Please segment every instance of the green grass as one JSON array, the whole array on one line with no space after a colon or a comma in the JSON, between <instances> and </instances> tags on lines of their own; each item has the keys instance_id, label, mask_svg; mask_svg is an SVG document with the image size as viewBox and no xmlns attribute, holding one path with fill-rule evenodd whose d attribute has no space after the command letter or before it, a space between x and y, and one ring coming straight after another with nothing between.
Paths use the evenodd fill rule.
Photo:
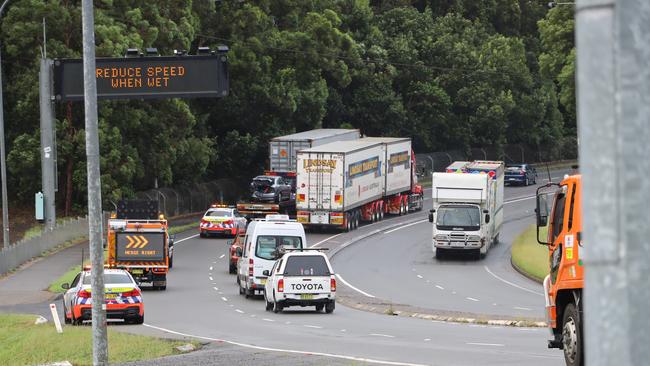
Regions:
<instances>
[{"instance_id":1,"label":"green grass","mask_svg":"<svg viewBox=\"0 0 650 366\"><path fill-rule=\"evenodd\" d=\"M185 225L177 226L172 227L168 230L170 235L175 234L189 230L198 228L198 222L193 222L195 223L190 223Z\"/></svg>"},{"instance_id":2,"label":"green grass","mask_svg":"<svg viewBox=\"0 0 650 366\"><path fill-rule=\"evenodd\" d=\"M512 261L519 269L535 279L541 282L548 273L549 269L549 255L547 246L539 244L536 239L536 226L532 225L516 238L512 246ZM546 238L547 228L540 228L540 238Z\"/></svg>"},{"instance_id":3,"label":"green grass","mask_svg":"<svg viewBox=\"0 0 650 366\"><path fill-rule=\"evenodd\" d=\"M57 334L53 323L49 322L45 324L35 325L36 315L18 315L2 314L0 320L0 364L6 366L43 364L66 360L75 365L92 365L92 329L88 326L64 326L63 334ZM151 337L128 334L114 330L109 328L108 334L109 344L108 356L110 364L156 358L181 353L174 348L189 342L183 341L173 341ZM200 346L198 342L192 342L196 348Z\"/></svg>"}]
</instances>

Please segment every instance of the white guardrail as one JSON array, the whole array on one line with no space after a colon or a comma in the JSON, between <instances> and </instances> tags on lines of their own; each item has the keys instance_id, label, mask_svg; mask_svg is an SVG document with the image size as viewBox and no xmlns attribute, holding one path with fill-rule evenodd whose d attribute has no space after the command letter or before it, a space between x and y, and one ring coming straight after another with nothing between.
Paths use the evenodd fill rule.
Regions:
<instances>
[{"instance_id":1,"label":"white guardrail","mask_svg":"<svg viewBox=\"0 0 650 366\"><path fill-rule=\"evenodd\" d=\"M78 239L82 237L87 237L88 233L88 221L86 216L81 218L73 219L56 225L54 229L50 230L45 230L38 236L17 242L6 248L3 248L0 252L0 276L5 274L34 258L51 249L72 240Z\"/></svg>"}]
</instances>

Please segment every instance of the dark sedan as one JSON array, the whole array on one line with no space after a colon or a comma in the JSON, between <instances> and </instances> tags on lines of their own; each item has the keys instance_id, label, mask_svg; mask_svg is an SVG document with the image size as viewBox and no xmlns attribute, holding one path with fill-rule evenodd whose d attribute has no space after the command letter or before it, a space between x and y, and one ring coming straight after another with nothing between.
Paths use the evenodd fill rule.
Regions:
<instances>
[{"instance_id":1,"label":"dark sedan","mask_svg":"<svg viewBox=\"0 0 650 366\"><path fill-rule=\"evenodd\" d=\"M523 185L527 186L531 184L536 184L537 174L536 169L528 164L507 164L505 171L505 184L514 184Z\"/></svg>"}]
</instances>

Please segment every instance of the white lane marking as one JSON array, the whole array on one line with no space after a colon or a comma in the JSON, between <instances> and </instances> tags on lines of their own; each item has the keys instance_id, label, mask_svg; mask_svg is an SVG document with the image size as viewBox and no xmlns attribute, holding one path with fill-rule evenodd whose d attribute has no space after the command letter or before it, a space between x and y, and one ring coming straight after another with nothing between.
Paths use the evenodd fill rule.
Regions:
<instances>
[{"instance_id":1,"label":"white lane marking","mask_svg":"<svg viewBox=\"0 0 650 366\"><path fill-rule=\"evenodd\" d=\"M220 290L216 287L214 287L212 288L216 291Z\"/></svg>"},{"instance_id":2,"label":"white lane marking","mask_svg":"<svg viewBox=\"0 0 650 366\"><path fill-rule=\"evenodd\" d=\"M213 266L210 266L209 270L212 271L213 270Z\"/></svg>"},{"instance_id":3,"label":"white lane marking","mask_svg":"<svg viewBox=\"0 0 650 366\"><path fill-rule=\"evenodd\" d=\"M423 276L418 274L417 277L421 279L423 278Z\"/></svg>"},{"instance_id":4,"label":"white lane marking","mask_svg":"<svg viewBox=\"0 0 650 366\"><path fill-rule=\"evenodd\" d=\"M216 264L218 262L214 261L213 260L213 264Z\"/></svg>"},{"instance_id":5,"label":"white lane marking","mask_svg":"<svg viewBox=\"0 0 650 366\"><path fill-rule=\"evenodd\" d=\"M344 234L343 233L339 233L322 240L312 245L310 248L312 248L316 247L321 244L329 240L339 236L340 235Z\"/></svg>"},{"instance_id":6,"label":"white lane marking","mask_svg":"<svg viewBox=\"0 0 650 366\"><path fill-rule=\"evenodd\" d=\"M304 325L304 327L312 328L317 329L322 329L324 328L320 326L310 325Z\"/></svg>"},{"instance_id":7,"label":"white lane marking","mask_svg":"<svg viewBox=\"0 0 650 366\"><path fill-rule=\"evenodd\" d=\"M456 294L456 291L452 291L452 294Z\"/></svg>"},{"instance_id":8,"label":"white lane marking","mask_svg":"<svg viewBox=\"0 0 650 366\"><path fill-rule=\"evenodd\" d=\"M383 334L372 333L368 335L373 336L389 338L395 338L395 336Z\"/></svg>"},{"instance_id":9,"label":"white lane marking","mask_svg":"<svg viewBox=\"0 0 650 366\"><path fill-rule=\"evenodd\" d=\"M431 341L431 339L429 338L425 338L424 341L427 342Z\"/></svg>"},{"instance_id":10,"label":"white lane marking","mask_svg":"<svg viewBox=\"0 0 650 366\"><path fill-rule=\"evenodd\" d=\"M359 362L363 362L397 366L424 366L426 365L404 362L386 361L345 355L316 352L302 351L298 350L284 349L265 347L248 344L221 339L201 336L183 333L145 323L144 326L164 332L177 335L216 342L222 342L237 346L265 351L280 352L307 355L313 355L334 358L342 359Z\"/></svg>"},{"instance_id":11,"label":"white lane marking","mask_svg":"<svg viewBox=\"0 0 650 366\"><path fill-rule=\"evenodd\" d=\"M424 220L417 221L406 225L401 226L397 228L389 230L384 232L384 234L388 234L404 228L412 226L418 224L426 222L428 222L428 219L424 219Z\"/></svg>"},{"instance_id":12,"label":"white lane marking","mask_svg":"<svg viewBox=\"0 0 650 366\"><path fill-rule=\"evenodd\" d=\"M285 322L286 325L290 325L291 323L292 322L289 321Z\"/></svg>"},{"instance_id":13,"label":"white lane marking","mask_svg":"<svg viewBox=\"0 0 650 366\"><path fill-rule=\"evenodd\" d=\"M435 285L435 287L441 290L445 290L443 289L445 288L439 285Z\"/></svg>"},{"instance_id":14,"label":"white lane marking","mask_svg":"<svg viewBox=\"0 0 650 366\"><path fill-rule=\"evenodd\" d=\"M477 302L480 300L470 297L466 297L466 299L472 301Z\"/></svg>"},{"instance_id":15,"label":"white lane marking","mask_svg":"<svg viewBox=\"0 0 650 366\"><path fill-rule=\"evenodd\" d=\"M275 320L266 318L261 319L264 321L271 322L275 322Z\"/></svg>"},{"instance_id":16,"label":"white lane marking","mask_svg":"<svg viewBox=\"0 0 650 366\"><path fill-rule=\"evenodd\" d=\"M346 332L346 329L342 329L339 331L343 332Z\"/></svg>"},{"instance_id":17,"label":"white lane marking","mask_svg":"<svg viewBox=\"0 0 650 366\"><path fill-rule=\"evenodd\" d=\"M347 286L356 291L367 297L374 298L376 297L353 286L346 281L338 274L336 274L336 277L343 283Z\"/></svg>"},{"instance_id":18,"label":"white lane marking","mask_svg":"<svg viewBox=\"0 0 650 366\"><path fill-rule=\"evenodd\" d=\"M531 311L532 309L524 307L519 307L517 306L512 308L518 310Z\"/></svg>"},{"instance_id":19,"label":"white lane marking","mask_svg":"<svg viewBox=\"0 0 650 366\"><path fill-rule=\"evenodd\" d=\"M196 235L193 235L189 237L175 241L175 244L181 243L182 242L196 237L200 235L198 234L194 234Z\"/></svg>"},{"instance_id":20,"label":"white lane marking","mask_svg":"<svg viewBox=\"0 0 650 366\"><path fill-rule=\"evenodd\" d=\"M535 295L543 296L543 293L538 292L518 285L504 279L498 276L491 271L490 270L487 266L484 266L484 269L491 275L497 279L505 283L514 287L530 293L537 294Z\"/></svg>"},{"instance_id":21,"label":"white lane marking","mask_svg":"<svg viewBox=\"0 0 650 366\"><path fill-rule=\"evenodd\" d=\"M239 309L235 309L235 311L241 314L244 314L245 312Z\"/></svg>"},{"instance_id":22,"label":"white lane marking","mask_svg":"<svg viewBox=\"0 0 650 366\"><path fill-rule=\"evenodd\" d=\"M518 198L516 198L509 200L504 201L504 205L518 202L522 201L529 200L536 198L536 197L534 194L533 196L529 196Z\"/></svg>"},{"instance_id":23,"label":"white lane marking","mask_svg":"<svg viewBox=\"0 0 650 366\"><path fill-rule=\"evenodd\" d=\"M229 300L225 297L221 297L222 300L226 302Z\"/></svg>"},{"instance_id":24,"label":"white lane marking","mask_svg":"<svg viewBox=\"0 0 650 366\"><path fill-rule=\"evenodd\" d=\"M257 315L254 314L250 315L251 318L255 318L256 316Z\"/></svg>"},{"instance_id":25,"label":"white lane marking","mask_svg":"<svg viewBox=\"0 0 650 366\"><path fill-rule=\"evenodd\" d=\"M234 305L233 304L229 304L229 307L234 307Z\"/></svg>"},{"instance_id":26,"label":"white lane marking","mask_svg":"<svg viewBox=\"0 0 650 366\"><path fill-rule=\"evenodd\" d=\"M213 277L209 276L211 277L209 277L210 281L214 281Z\"/></svg>"},{"instance_id":27,"label":"white lane marking","mask_svg":"<svg viewBox=\"0 0 650 366\"><path fill-rule=\"evenodd\" d=\"M487 346L502 347L506 346L504 344L488 343L480 343L468 342L467 345Z\"/></svg>"},{"instance_id":28,"label":"white lane marking","mask_svg":"<svg viewBox=\"0 0 650 366\"><path fill-rule=\"evenodd\" d=\"M219 291L218 294L223 295L223 292Z\"/></svg>"},{"instance_id":29,"label":"white lane marking","mask_svg":"<svg viewBox=\"0 0 650 366\"><path fill-rule=\"evenodd\" d=\"M218 258L221 259L225 257L225 254L223 254Z\"/></svg>"}]
</instances>

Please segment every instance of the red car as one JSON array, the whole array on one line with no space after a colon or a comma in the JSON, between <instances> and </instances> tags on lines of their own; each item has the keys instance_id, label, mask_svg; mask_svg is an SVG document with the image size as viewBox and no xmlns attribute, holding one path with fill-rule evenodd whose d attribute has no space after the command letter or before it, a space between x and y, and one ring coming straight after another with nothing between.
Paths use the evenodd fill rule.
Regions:
<instances>
[{"instance_id":1,"label":"red car","mask_svg":"<svg viewBox=\"0 0 650 366\"><path fill-rule=\"evenodd\" d=\"M241 255L241 251L243 250L243 246L245 234L245 232L240 232L231 243L229 250L229 274L237 274L237 263Z\"/></svg>"}]
</instances>

